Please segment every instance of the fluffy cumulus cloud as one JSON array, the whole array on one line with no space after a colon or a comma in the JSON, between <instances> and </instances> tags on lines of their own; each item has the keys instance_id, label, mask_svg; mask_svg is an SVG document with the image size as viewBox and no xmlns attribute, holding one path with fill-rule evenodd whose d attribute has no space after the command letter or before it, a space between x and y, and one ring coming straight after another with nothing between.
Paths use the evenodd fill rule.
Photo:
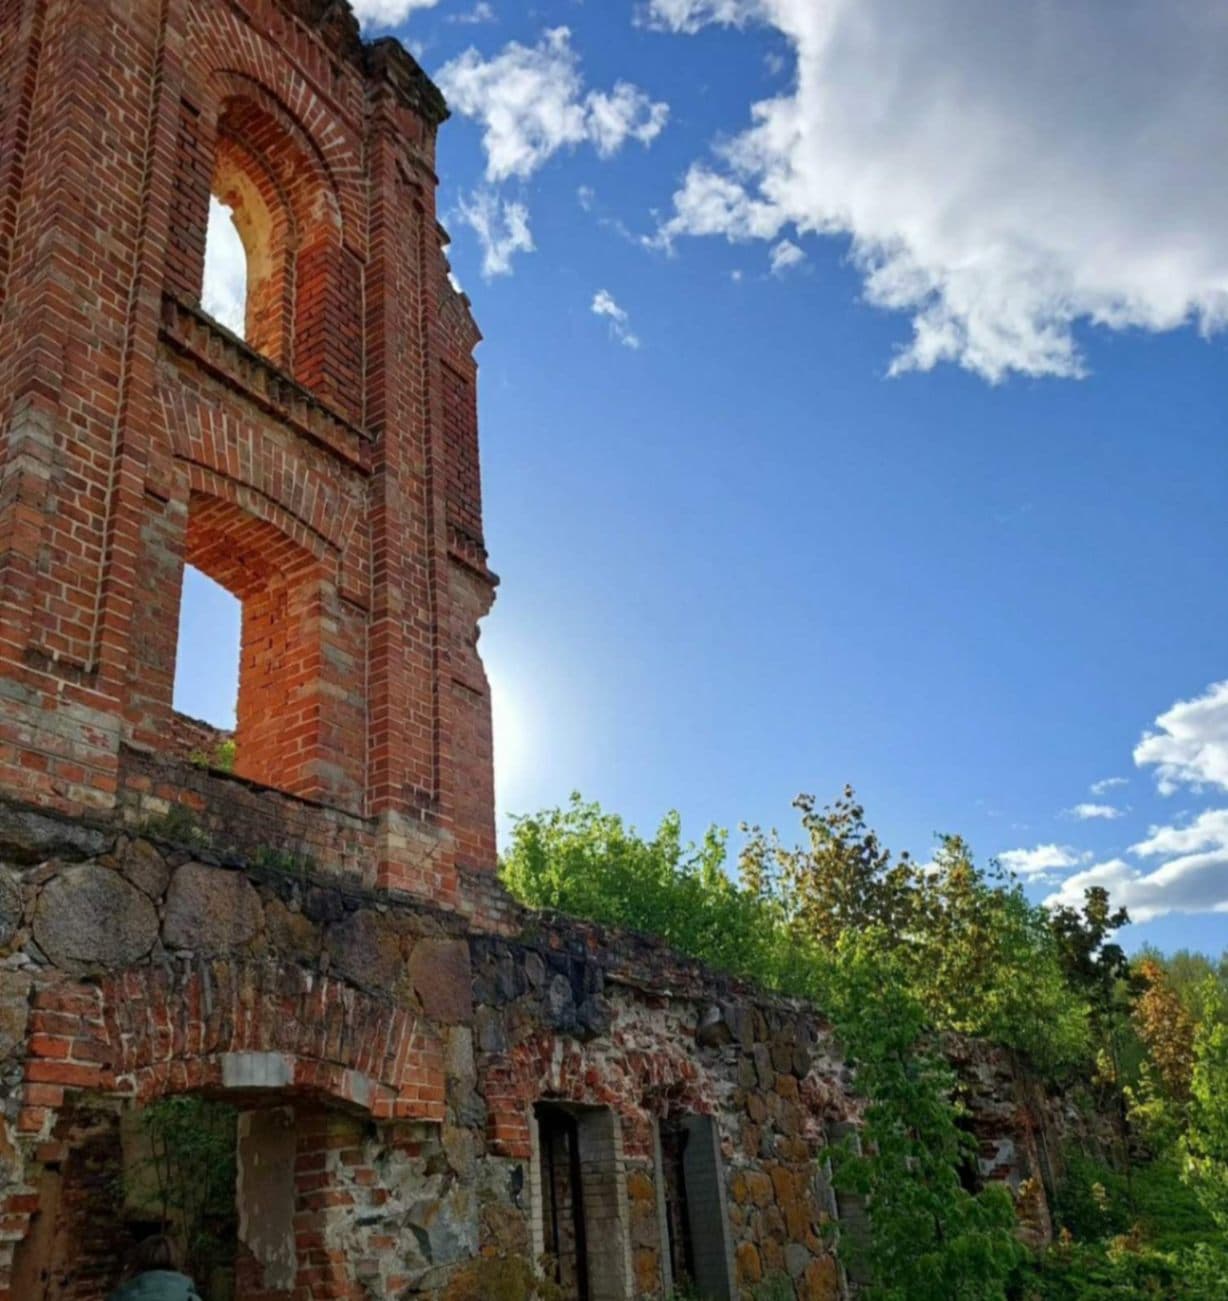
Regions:
<instances>
[{"instance_id":1,"label":"fluffy cumulus cloud","mask_svg":"<svg viewBox=\"0 0 1228 1301\"><path fill-rule=\"evenodd\" d=\"M244 248L233 222L230 210L216 199L211 199L207 231L202 300L204 310L241 338L245 328L247 262Z\"/></svg>"},{"instance_id":2,"label":"fluffy cumulus cloud","mask_svg":"<svg viewBox=\"0 0 1228 1301\"><path fill-rule=\"evenodd\" d=\"M631 328L629 314L622 308L608 291L603 289L596 293L591 306L591 311L597 316L608 320L612 337L624 346L636 350L640 348L641 341Z\"/></svg>"},{"instance_id":3,"label":"fluffy cumulus cloud","mask_svg":"<svg viewBox=\"0 0 1228 1301\"><path fill-rule=\"evenodd\" d=\"M765 22L779 29L796 52L797 80L790 92L754 105L751 126L687 173L658 235L661 243L701 234L776 241L788 230L848 237L871 303L912 316L913 337L894 360L896 372L955 362L994 381L1011 374L1074 376L1084 371L1074 329L1086 321L1114 329L1169 330L1191 322L1208 333L1228 324L1228 188L1223 182L1228 136L1222 89L1228 82L1228 10L1220 0L1086 0L1078 4L948 0L905 6L893 0L650 0L646 16L656 26L689 33L708 23Z\"/></svg>"},{"instance_id":4,"label":"fluffy cumulus cloud","mask_svg":"<svg viewBox=\"0 0 1228 1301\"><path fill-rule=\"evenodd\" d=\"M1072 847L1049 843L1030 849L1021 848L1004 852L998 855L999 862L1009 870L1023 877L1039 877L1057 871L1073 868L1086 860L1086 856L1078 854Z\"/></svg>"},{"instance_id":5,"label":"fluffy cumulus cloud","mask_svg":"<svg viewBox=\"0 0 1228 1301\"><path fill-rule=\"evenodd\" d=\"M1228 680L1213 685L1197 698L1178 702L1157 718L1154 729L1145 734L1133 752L1136 765L1155 767L1158 787L1163 794L1172 794L1184 784L1199 789L1208 786L1228 790Z\"/></svg>"},{"instance_id":6,"label":"fluffy cumulus cloud","mask_svg":"<svg viewBox=\"0 0 1228 1301\"><path fill-rule=\"evenodd\" d=\"M481 122L489 182L528 178L558 151L589 143L604 157L612 156L629 141L649 144L662 132L668 117L668 105L652 100L641 88L621 81L609 91L586 91L579 61L566 26L547 31L534 47L511 41L501 52L488 59L473 47L443 67L436 78L454 110Z\"/></svg>"},{"instance_id":7,"label":"fluffy cumulus cloud","mask_svg":"<svg viewBox=\"0 0 1228 1301\"><path fill-rule=\"evenodd\" d=\"M395 26L407 20L412 11L434 7L439 0L351 0L354 14L364 26L386 28Z\"/></svg>"},{"instance_id":8,"label":"fluffy cumulus cloud","mask_svg":"<svg viewBox=\"0 0 1228 1301\"><path fill-rule=\"evenodd\" d=\"M1095 885L1107 888L1115 905L1126 907L1135 922L1145 922L1168 913L1228 912L1228 809L1206 810L1188 825L1151 827L1147 839L1131 847L1130 855L1141 860L1162 859L1158 867L1140 867L1118 858L1068 877L1046 903L1053 905L1081 906L1085 890Z\"/></svg>"},{"instance_id":9,"label":"fluffy cumulus cloud","mask_svg":"<svg viewBox=\"0 0 1228 1301\"><path fill-rule=\"evenodd\" d=\"M480 189L471 195L460 197L456 214L460 221L474 232L483 250L483 274L488 278L510 274L514 255L534 250L527 207L522 203L504 199L490 189Z\"/></svg>"}]
</instances>

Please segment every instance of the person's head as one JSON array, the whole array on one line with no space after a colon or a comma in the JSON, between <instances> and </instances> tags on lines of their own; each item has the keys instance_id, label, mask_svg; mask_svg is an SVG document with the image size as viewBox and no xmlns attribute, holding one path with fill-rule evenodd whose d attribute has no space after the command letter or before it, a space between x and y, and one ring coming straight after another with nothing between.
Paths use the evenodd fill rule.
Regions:
<instances>
[{"instance_id":1,"label":"person's head","mask_svg":"<svg viewBox=\"0 0 1228 1301\"><path fill-rule=\"evenodd\" d=\"M178 1253L172 1240L164 1235L155 1235L144 1239L138 1244L133 1253L131 1262L132 1272L138 1274L142 1272L156 1270L176 1270L178 1266Z\"/></svg>"}]
</instances>

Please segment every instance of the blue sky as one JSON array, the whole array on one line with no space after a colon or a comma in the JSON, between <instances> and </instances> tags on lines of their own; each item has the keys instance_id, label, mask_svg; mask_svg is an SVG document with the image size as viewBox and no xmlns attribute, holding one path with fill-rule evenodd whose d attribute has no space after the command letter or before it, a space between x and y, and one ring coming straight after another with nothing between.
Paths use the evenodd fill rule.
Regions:
<instances>
[{"instance_id":1,"label":"blue sky","mask_svg":"<svg viewBox=\"0 0 1228 1301\"><path fill-rule=\"evenodd\" d=\"M675 806L692 832L749 819L793 831L790 797L803 789L828 798L852 781L887 843L927 857L935 831L961 831L981 856L1006 855L1039 899L1103 880L1141 917L1128 942L1219 949L1228 945L1228 690L1225 484L1228 335L1228 21L1211 0L1089 0L1072 15L1046 4L986 0L972 21L957 0L936 0L912 17L882 0L612 0L602 3L367 0L370 31L392 25L446 89L458 113L440 135L441 215L455 237L450 257L487 337L479 350L487 542L504 583L481 644L495 686L500 815L557 804L576 788L645 828ZM224 718L226 677L198 665L181 680L180 707ZM192 601L187 624L217 621L218 603Z\"/></svg>"}]
</instances>

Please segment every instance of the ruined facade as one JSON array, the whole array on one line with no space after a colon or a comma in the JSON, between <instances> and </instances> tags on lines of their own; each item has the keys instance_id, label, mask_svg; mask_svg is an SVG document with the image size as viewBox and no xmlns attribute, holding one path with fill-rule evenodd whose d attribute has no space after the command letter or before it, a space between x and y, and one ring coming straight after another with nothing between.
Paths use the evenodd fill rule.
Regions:
<instances>
[{"instance_id":1,"label":"ruined facade","mask_svg":"<svg viewBox=\"0 0 1228 1301\"><path fill-rule=\"evenodd\" d=\"M473 319L451 283L435 212L435 138L447 110L437 90L397 42L363 43L345 0L0 0L0 1301L102 1298L120 1277L125 1252L148 1226L129 1199L134 1116L169 1096L224 1100L233 1110L237 1170L226 1260L204 1285L208 1301L484 1295L483 1262L542 1260L569 1298L662 1297L684 1282L709 1297L741 1298L769 1277L801 1299L845 1295L830 1232L840 1210L825 1177L824 1147L856 1116L846 1067L815 1012L741 988L638 938L521 911L496 882L490 704L476 636L495 589L482 536ZM203 570L243 603L243 640L234 772L209 766L213 737L171 707L184 564ZM245 341L200 309L209 197L231 207L249 262ZM977 1132L994 1175L1016 1181L1038 1162L1026 1112L1008 1105Z\"/></svg>"}]
</instances>

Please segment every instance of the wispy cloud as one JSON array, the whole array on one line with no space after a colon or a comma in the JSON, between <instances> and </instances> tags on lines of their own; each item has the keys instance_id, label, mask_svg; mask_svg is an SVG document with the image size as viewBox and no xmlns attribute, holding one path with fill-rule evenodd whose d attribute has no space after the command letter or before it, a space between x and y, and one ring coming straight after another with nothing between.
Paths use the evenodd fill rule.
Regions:
<instances>
[{"instance_id":1,"label":"wispy cloud","mask_svg":"<svg viewBox=\"0 0 1228 1301\"><path fill-rule=\"evenodd\" d=\"M770 258L770 267L772 274L781 277L806 262L806 254L798 245L787 239L779 242L771 249Z\"/></svg>"},{"instance_id":2,"label":"wispy cloud","mask_svg":"<svg viewBox=\"0 0 1228 1301\"><path fill-rule=\"evenodd\" d=\"M1129 784L1127 778L1114 776L1096 781L1090 785L1090 793L1095 796L1102 796L1117 788L1123 787Z\"/></svg>"},{"instance_id":3,"label":"wispy cloud","mask_svg":"<svg viewBox=\"0 0 1228 1301\"><path fill-rule=\"evenodd\" d=\"M602 289L595 294L590 310L596 315L608 320L612 337L624 346L637 351L641 346L641 341L631 328L629 315L607 290Z\"/></svg>"},{"instance_id":4,"label":"wispy cloud","mask_svg":"<svg viewBox=\"0 0 1228 1301\"><path fill-rule=\"evenodd\" d=\"M1065 811L1066 815L1080 821L1103 820L1115 820L1124 816L1124 811L1118 807L1104 803L1084 802L1076 805L1072 808Z\"/></svg>"},{"instance_id":5,"label":"wispy cloud","mask_svg":"<svg viewBox=\"0 0 1228 1301\"><path fill-rule=\"evenodd\" d=\"M458 219L475 233L483 250L483 275L488 278L511 274L514 255L531 252L535 247L529 224L528 209L523 203L505 200L489 189L479 189L469 196L462 195L458 201Z\"/></svg>"},{"instance_id":6,"label":"wispy cloud","mask_svg":"<svg viewBox=\"0 0 1228 1301\"><path fill-rule=\"evenodd\" d=\"M472 9L464 12L450 15L445 20L450 23L465 25L479 25L497 22L497 15L492 5L485 0L479 0Z\"/></svg>"}]
</instances>

